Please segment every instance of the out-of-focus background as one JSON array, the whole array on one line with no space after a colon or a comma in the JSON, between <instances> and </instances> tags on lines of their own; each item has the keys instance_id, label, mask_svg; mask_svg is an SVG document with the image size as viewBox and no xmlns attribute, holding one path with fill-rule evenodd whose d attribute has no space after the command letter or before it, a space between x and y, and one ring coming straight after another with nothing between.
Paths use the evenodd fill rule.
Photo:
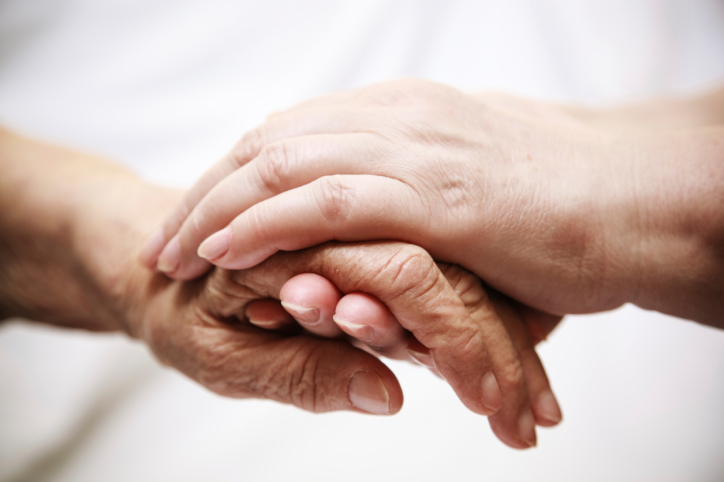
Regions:
<instances>
[{"instance_id":1,"label":"out-of-focus background","mask_svg":"<svg viewBox=\"0 0 724 482\"><path fill-rule=\"evenodd\" d=\"M716 0L428 0L424 1L78 0L1 0L0 5L0 122L11 129L113 157L149 180L169 186L187 186L264 117L312 96L405 76L433 79L466 90L499 90L538 98L605 105L664 95L685 95L724 83L724 1ZM407 396L402 412L387 419L351 413L316 415L271 402L224 400L156 362L145 347L120 335L97 335L12 321L0 327L0 481L120 481L343 480L724 481L724 333L629 306L603 315L569 317L539 350L566 417L560 428L539 430L539 448L523 452L508 449L494 437L485 419L468 412L445 384L421 368L390 362Z\"/></svg>"}]
</instances>

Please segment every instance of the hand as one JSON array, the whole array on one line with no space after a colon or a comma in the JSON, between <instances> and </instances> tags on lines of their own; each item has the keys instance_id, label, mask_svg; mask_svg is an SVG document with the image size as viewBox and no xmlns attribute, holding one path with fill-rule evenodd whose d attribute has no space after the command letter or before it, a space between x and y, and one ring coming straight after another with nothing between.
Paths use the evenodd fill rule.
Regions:
<instances>
[{"instance_id":1,"label":"hand","mask_svg":"<svg viewBox=\"0 0 724 482\"><path fill-rule=\"evenodd\" d=\"M422 246L437 260L461 264L503 293L537 310L558 314L602 311L626 302L704 321L719 320L721 302L714 285L721 286L722 272L718 247L724 231L724 218L719 187L724 177L717 150L693 156L694 146L714 145L719 131L702 131L690 136L620 127L600 128L572 110L500 96L471 96L441 85L420 81L398 81L312 100L273 117L245 137L231 154L203 177L147 246L143 259L176 279L192 279L210 266L197 252L223 268L251 267L278 250L295 250L330 240L398 239ZM695 202L683 203L672 192L687 192ZM716 219L716 237L707 222ZM688 155L687 169L680 168ZM683 264L692 270L683 274Z\"/></svg>"},{"instance_id":2,"label":"hand","mask_svg":"<svg viewBox=\"0 0 724 482\"><path fill-rule=\"evenodd\" d=\"M495 433L510 446L526 447L535 442L534 422L552 424L550 406L554 399L527 333L517 319L502 312L503 322L477 280L459 269L445 268L449 281L422 248L396 243L375 243L362 246L326 245L301 253L278 254L252 270L233 272L218 270L202 279L186 283L171 281L136 264L137 247L176 199L178 194L149 186L117 166L94 157L2 133L0 137L0 162L6 175L0 178L0 226L6 235L0 245L3 275L0 279L0 314L95 330L122 330L147 342L158 357L214 391L230 396L270 398L316 411L350 409L389 414L399 410L402 400L398 383L389 370L374 357L343 342L306 336L286 336L262 330L245 323L257 298L279 297L278 289L298 273L316 273L332 281L343 293L367 292L385 304L400 325L420 343L412 349L427 350L431 361L469 408L490 418Z\"/></svg>"},{"instance_id":3,"label":"hand","mask_svg":"<svg viewBox=\"0 0 724 482\"><path fill-rule=\"evenodd\" d=\"M358 408L373 413L394 413L401 407L401 391L394 376L375 358L344 343L307 336L291 336L263 331L245 322L259 318L258 312L274 312L269 300L251 302L267 298L279 298L283 284L292 292L296 274L315 272L333 282L343 293L368 293L374 295L346 312L352 324L363 324L362 319L369 316L370 306L388 322L383 329L365 340L387 352L401 353L409 343L418 361L433 367L446 379L469 409L490 416L491 426L498 437L511 447L524 448L535 444L534 422L550 427L560 421L560 412L525 326L501 299L493 307L477 279L458 267L443 267L444 277L424 251L414 246L388 242L365 245L326 245L298 253L280 253L253 269L235 272L219 270L196 282L172 282L144 270L147 282L132 281L128 289L142 294L128 325L131 332L147 341L159 358L218 393L229 396L249 396L270 398L316 411ZM361 397L350 390L352 375L364 371L366 389L378 387L380 392ZM322 326L329 321L323 317L316 323L304 323L315 331L335 335ZM333 307L329 300L319 304L320 314ZM348 302L361 294L345 296L339 303ZM375 374L381 381L372 383L370 374ZM388 330L398 322L404 329ZM372 319L372 330L381 327ZM337 309L341 317L346 311ZM324 289L315 292L324 295Z\"/></svg>"}]
</instances>

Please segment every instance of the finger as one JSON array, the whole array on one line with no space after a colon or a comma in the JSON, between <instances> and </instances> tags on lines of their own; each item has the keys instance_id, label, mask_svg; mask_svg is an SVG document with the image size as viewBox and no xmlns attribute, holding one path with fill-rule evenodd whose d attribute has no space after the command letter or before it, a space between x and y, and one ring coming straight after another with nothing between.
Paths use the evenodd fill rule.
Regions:
<instances>
[{"instance_id":1,"label":"finger","mask_svg":"<svg viewBox=\"0 0 724 482\"><path fill-rule=\"evenodd\" d=\"M392 358L407 360L406 346L409 334L402 328L386 306L372 296L364 293L351 293L343 297L339 291L330 281L316 274L306 273L295 276L285 283L281 290L280 295L284 308L307 330L318 335L331 337L338 336L343 332L368 346L377 352ZM329 330L328 325L332 325L333 330Z\"/></svg>"},{"instance_id":2,"label":"finger","mask_svg":"<svg viewBox=\"0 0 724 482\"><path fill-rule=\"evenodd\" d=\"M234 219L229 226L207 238L199 249L199 253L218 266L229 269L245 269L257 264L279 250L291 251L313 246L332 240L349 241L380 239L395 239L416 244L430 244L427 234L431 220L415 191L404 183L385 177L361 175L357 176L326 176L305 186L288 191L255 205Z\"/></svg>"},{"instance_id":3,"label":"finger","mask_svg":"<svg viewBox=\"0 0 724 482\"><path fill-rule=\"evenodd\" d=\"M288 332L292 330L297 324L294 319L282 306L279 301L270 299L251 301L245 308L245 317L250 324L263 329Z\"/></svg>"},{"instance_id":4,"label":"finger","mask_svg":"<svg viewBox=\"0 0 724 482\"><path fill-rule=\"evenodd\" d=\"M494 376L483 380L483 386L496 384L502 398L502 409L490 417L491 427L500 440L514 448L528 448L536 445L535 421L530 405L528 382L523 362L512 338L492 301L482 287L479 279L455 265L440 265L443 274L463 302L481 333L485 346L476 350L487 349ZM432 354L440 373L445 374L437 362L436 354L433 350Z\"/></svg>"},{"instance_id":5,"label":"finger","mask_svg":"<svg viewBox=\"0 0 724 482\"><path fill-rule=\"evenodd\" d=\"M333 320L336 306L341 297L341 293L330 281L316 274L304 273L293 277L284 284L280 292L281 306L304 328L312 334L325 337L338 337L343 333Z\"/></svg>"},{"instance_id":6,"label":"finger","mask_svg":"<svg viewBox=\"0 0 724 482\"><path fill-rule=\"evenodd\" d=\"M306 410L321 412L335 410L350 410L378 414L395 414L402 406L402 394L398 381L389 369L376 358L342 341L306 336L284 336L246 324L228 323L229 319L242 313L251 300L265 298L262 291L279 292L281 278L267 271L243 284L234 283L231 272L217 270L201 282L193 284L177 284L176 292L169 292L170 300L180 297L195 303L179 314L189 317L186 321L171 317L157 319L163 326L152 331L162 335L163 339L150 345L162 348L160 355L163 362L173 365L211 390L224 396L266 398L295 405Z\"/></svg>"},{"instance_id":7,"label":"finger","mask_svg":"<svg viewBox=\"0 0 724 482\"><path fill-rule=\"evenodd\" d=\"M394 242L369 242L362 244L343 244L331 243L298 253L280 253L254 269L232 272L231 276L243 285L249 283L252 277L264 275L271 287L276 285L275 278L284 281L301 272L314 272L330 280L344 293L363 292L373 295L388 307L397 320L430 350L436 367L452 387L463 403L474 412L486 415L493 414L507 404L498 435L508 445L521 448L530 446L534 441L526 440L527 435L519 432L519 419L528 402L522 368L516 363L517 355L492 305L482 300L471 305L476 309L469 313L468 307L455 292L427 252L416 246ZM275 296L271 289L262 296ZM490 358L495 353L495 362Z\"/></svg>"},{"instance_id":8,"label":"finger","mask_svg":"<svg viewBox=\"0 0 724 482\"><path fill-rule=\"evenodd\" d=\"M411 360L420 365L426 367L434 374L440 378L443 378L435 367L433 358L428 348L423 345L413 337L409 338L406 350Z\"/></svg>"},{"instance_id":9,"label":"finger","mask_svg":"<svg viewBox=\"0 0 724 482\"><path fill-rule=\"evenodd\" d=\"M265 398L294 405L313 412L325 412L339 410L351 410L378 415L393 414L399 411L403 401L401 388L393 373L375 357L355 348L344 342L305 336L285 337L269 332L238 330L215 333L210 329L202 335L195 329L194 360L213 360L201 366L181 363L179 368L193 378L220 395L239 398ZM223 358L223 365L212 362Z\"/></svg>"},{"instance_id":10,"label":"finger","mask_svg":"<svg viewBox=\"0 0 724 482\"><path fill-rule=\"evenodd\" d=\"M504 323L518 353L524 371L531 400L531 406L535 420L538 425L548 427L556 425L562 420L562 414L559 405L553 392L541 361L535 350L533 340L520 315L516 308L501 295L492 293L491 297L496 309ZM491 420L491 424L495 422Z\"/></svg>"},{"instance_id":11,"label":"finger","mask_svg":"<svg viewBox=\"0 0 724 482\"><path fill-rule=\"evenodd\" d=\"M563 316L547 313L524 305L520 303L514 302L513 307L519 314L529 333L534 345L546 340L549 334L559 325L563 318Z\"/></svg>"},{"instance_id":12,"label":"finger","mask_svg":"<svg viewBox=\"0 0 724 482\"><path fill-rule=\"evenodd\" d=\"M263 147L278 140L306 135L333 132L347 132L351 116L342 114L335 109L324 109L292 111L274 116L265 123L246 133L233 149L223 158L208 170L187 193L158 230L153 233L145 243L139 258L144 265L152 269L157 267L163 272L172 272L177 260L172 256L173 250L169 253L164 253L168 244L178 232L182 225L199 201L221 180L256 157ZM208 263L197 260L194 267L199 274L208 269Z\"/></svg>"},{"instance_id":13,"label":"finger","mask_svg":"<svg viewBox=\"0 0 724 482\"><path fill-rule=\"evenodd\" d=\"M344 135L311 135L288 139L266 145L256 158L222 180L208 192L204 198L197 203L179 230L177 245L169 244L162 254L160 259L163 270L170 277L181 280L192 279L200 274L198 250L201 242L217 231L227 226L234 218L254 205L279 193L308 183L328 174L355 174L363 169L374 174L376 170L373 162L366 162L367 159L380 157L374 154L376 138L370 134L348 134Z\"/></svg>"},{"instance_id":14,"label":"finger","mask_svg":"<svg viewBox=\"0 0 724 482\"><path fill-rule=\"evenodd\" d=\"M408 360L407 345L409 334L399 323L387 307L373 296L365 293L351 293L343 296L336 307L334 321L345 333L366 344L377 352L394 359Z\"/></svg>"}]
</instances>

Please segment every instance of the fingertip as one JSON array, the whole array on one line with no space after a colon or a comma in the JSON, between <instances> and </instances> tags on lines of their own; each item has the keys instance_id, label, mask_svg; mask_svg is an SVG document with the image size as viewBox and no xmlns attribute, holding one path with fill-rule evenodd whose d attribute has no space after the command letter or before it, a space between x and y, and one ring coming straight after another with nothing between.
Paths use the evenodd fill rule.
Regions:
<instances>
[{"instance_id":1,"label":"fingertip","mask_svg":"<svg viewBox=\"0 0 724 482\"><path fill-rule=\"evenodd\" d=\"M483 405L490 411L490 415L497 413L502 407L503 403L499 386L495 376L491 370L483 378L481 388Z\"/></svg>"},{"instance_id":2,"label":"fingertip","mask_svg":"<svg viewBox=\"0 0 724 482\"><path fill-rule=\"evenodd\" d=\"M304 327L311 332L321 336L332 337L341 335L341 331L334 323L332 319L335 307L341 295L338 289L324 277L310 273L305 273L293 277L284 284L280 291L281 305Z\"/></svg>"},{"instance_id":3,"label":"fingertip","mask_svg":"<svg viewBox=\"0 0 724 482\"><path fill-rule=\"evenodd\" d=\"M162 272L170 278L180 281L187 281L198 277L209 271L212 265L204 259L195 256L191 259L184 262L181 258L180 246L178 238L174 237L164 249L158 260L158 270Z\"/></svg>"},{"instance_id":4,"label":"fingertip","mask_svg":"<svg viewBox=\"0 0 724 482\"><path fill-rule=\"evenodd\" d=\"M303 273L290 278L282 287L280 291L280 299L285 302L300 306L305 306L334 303L333 308L335 307L341 295L336 286L330 281L324 277L313 273Z\"/></svg>"},{"instance_id":5,"label":"fingertip","mask_svg":"<svg viewBox=\"0 0 724 482\"><path fill-rule=\"evenodd\" d=\"M328 280L320 275L309 273L305 273L293 277L286 282L280 290L280 297L283 307L299 320L310 323L317 323L322 318L331 320L337 303L341 295L338 289Z\"/></svg>"},{"instance_id":6,"label":"fingertip","mask_svg":"<svg viewBox=\"0 0 724 482\"><path fill-rule=\"evenodd\" d=\"M533 416L529 407L520 412L517 418L514 416L510 423L504 421L510 414L505 414L499 413L494 416L488 418L491 429L498 439L506 445L512 448L522 450L529 449L537 445L537 438L535 432L535 425Z\"/></svg>"},{"instance_id":7,"label":"fingertip","mask_svg":"<svg viewBox=\"0 0 724 482\"><path fill-rule=\"evenodd\" d=\"M211 262L225 255L229 250L231 243L232 230L228 227L213 234L204 240L198 248L197 253L200 258L203 258Z\"/></svg>"},{"instance_id":8,"label":"fingertip","mask_svg":"<svg viewBox=\"0 0 724 482\"><path fill-rule=\"evenodd\" d=\"M365 371L361 371L354 374L349 383L347 392L349 400L353 407L364 412L377 415L391 415L390 399L389 392L381 378L376 373Z\"/></svg>"},{"instance_id":9,"label":"fingertip","mask_svg":"<svg viewBox=\"0 0 724 482\"><path fill-rule=\"evenodd\" d=\"M250 303L246 306L244 314L249 323L260 328L271 330L276 330L289 328L295 324L292 316L288 314L276 300L267 299L265 300L256 300Z\"/></svg>"},{"instance_id":10,"label":"fingertip","mask_svg":"<svg viewBox=\"0 0 724 482\"><path fill-rule=\"evenodd\" d=\"M218 258L214 259L211 263L222 268L235 270L248 269L255 267L279 251L279 249L269 246L250 252L245 252L240 249L237 243L232 242L227 253Z\"/></svg>"},{"instance_id":11,"label":"fingertip","mask_svg":"<svg viewBox=\"0 0 724 482\"><path fill-rule=\"evenodd\" d=\"M142 265L150 269L156 269L158 258L165 245L165 241L166 241L163 230L160 226L147 238L139 254L138 258Z\"/></svg>"},{"instance_id":12,"label":"fingertip","mask_svg":"<svg viewBox=\"0 0 724 482\"><path fill-rule=\"evenodd\" d=\"M535 426L535 419L532 411L530 407L526 407L520 415L518 421L518 434L523 443L527 444L528 448L537 446L537 438Z\"/></svg>"},{"instance_id":13,"label":"fingertip","mask_svg":"<svg viewBox=\"0 0 724 482\"><path fill-rule=\"evenodd\" d=\"M562 421L563 417L561 410L556 398L551 390L547 390L538 396L533 405L533 410L536 422L539 426L550 427L557 425Z\"/></svg>"},{"instance_id":14,"label":"fingertip","mask_svg":"<svg viewBox=\"0 0 724 482\"><path fill-rule=\"evenodd\" d=\"M165 246L158 257L157 269L170 277L179 266L180 262L180 247L178 234L176 235Z\"/></svg>"},{"instance_id":15,"label":"fingertip","mask_svg":"<svg viewBox=\"0 0 724 482\"><path fill-rule=\"evenodd\" d=\"M335 309L334 321L347 334L372 345L381 350L389 350L402 343L406 338L406 333L387 306L373 296L365 293L350 293L340 299ZM405 348L403 345L398 348Z\"/></svg>"}]
</instances>

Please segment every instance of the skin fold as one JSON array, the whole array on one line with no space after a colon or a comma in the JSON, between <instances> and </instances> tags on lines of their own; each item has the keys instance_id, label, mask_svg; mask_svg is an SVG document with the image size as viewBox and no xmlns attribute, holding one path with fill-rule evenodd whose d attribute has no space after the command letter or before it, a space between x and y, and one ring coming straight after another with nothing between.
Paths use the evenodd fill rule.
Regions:
<instances>
[{"instance_id":1,"label":"skin fold","mask_svg":"<svg viewBox=\"0 0 724 482\"><path fill-rule=\"evenodd\" d=\"M390 415L400 410L403 399L398 380L377 356L385 353L396 358L411 357L446 379L466 407L488 417L494 433L510 447L526 448L536 444L535 425L550 426L560 422L561 413L534 347L559 321L529 315L513 301L493 291L487 291L479 278L457 265L436 262L423 248L400 242L327 243L298 252L277 254L248 270L216 269L192 281L175 281L138 263L140 245L179 201L181 194L144 183L119 166L94 156L37 142L3 131L0 135L0 163L4 174L0 182L0 313L3 319L19 316L55 325L99 331L122 331L148 345L159 361L178 370L214 392L234 398L267 398L316 412L347 410ZM299 325L284 315L280 298L290 307L318 309L316 320ZM366 344L353 326L369 327Z\"/></svg>"}]
</instances>

